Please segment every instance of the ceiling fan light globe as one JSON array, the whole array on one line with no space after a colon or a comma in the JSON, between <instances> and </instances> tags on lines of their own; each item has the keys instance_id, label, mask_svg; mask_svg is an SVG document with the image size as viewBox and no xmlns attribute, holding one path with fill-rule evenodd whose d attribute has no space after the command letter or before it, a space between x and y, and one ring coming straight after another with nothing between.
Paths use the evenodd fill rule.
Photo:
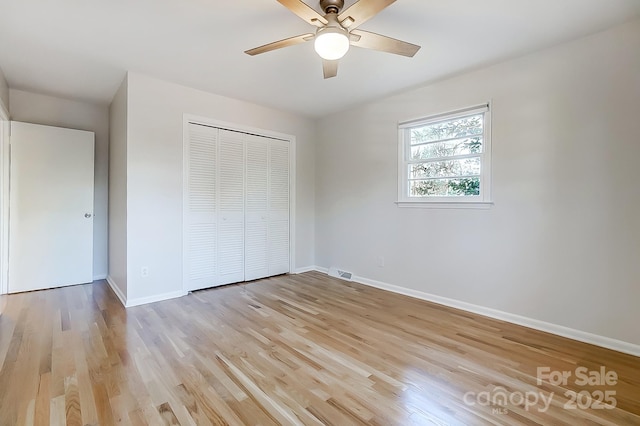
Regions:
<instances>
[{"instance_id":1,"label":"ceiling fan light globe","mask_svg":"<svg viewBox=\"0 0 640 426\"><path fill-rule=\"evenodd\" d=\"M314 45L315 50L322 59L329 60L337 60L343 57L348 52L350 44L348 36L342 31L332 31L329 29L323 31L316 35Z\"/></svg>"}]
</instances>

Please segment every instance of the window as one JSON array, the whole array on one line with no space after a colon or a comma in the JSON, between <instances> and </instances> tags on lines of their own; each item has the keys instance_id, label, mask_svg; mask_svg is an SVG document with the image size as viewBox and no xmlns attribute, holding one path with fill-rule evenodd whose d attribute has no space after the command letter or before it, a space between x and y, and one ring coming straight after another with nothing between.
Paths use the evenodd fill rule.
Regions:
<instances>
[{"instance_id":1,"label":"window","mask_svg":"<svg viewBox=\"0 0 640 426\"><path fill-rule=\"evenodd\" d=\"M479 106L399 124L399 187L398 205L403 206L453 206L490 205L490 119L489 104Z\"/></svg>"}]
</instances>

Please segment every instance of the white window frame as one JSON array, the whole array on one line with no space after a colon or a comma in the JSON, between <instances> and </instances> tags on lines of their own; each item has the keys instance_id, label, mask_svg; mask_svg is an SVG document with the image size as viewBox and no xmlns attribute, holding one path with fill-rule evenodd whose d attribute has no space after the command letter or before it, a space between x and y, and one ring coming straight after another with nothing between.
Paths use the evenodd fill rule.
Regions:
<instances>
[{"instance_id":1,"label":"white window frame","mask_svg":"<svg viewBox=\"0 0 640 426\"><path fill-rule=\"evenodd\" d=\"M402 122L398 123L398 198L396 204L400 207L435 208L488 208L493 205L491 194L491 106L489 102L483 104L417 119ZM484 113L483 134L483 151L481 155L480 196L470 196L410 197L408 188L409 182L408 171L411 133L412 129L443 121L450 120L476 114Z\"/></svg>"}]
</instances>

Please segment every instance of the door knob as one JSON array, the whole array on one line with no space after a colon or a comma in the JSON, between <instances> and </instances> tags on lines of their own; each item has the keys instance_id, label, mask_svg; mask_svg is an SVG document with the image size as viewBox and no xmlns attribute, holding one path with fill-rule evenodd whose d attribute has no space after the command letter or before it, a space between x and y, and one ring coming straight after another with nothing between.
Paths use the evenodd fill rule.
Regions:
<instances>
[{"instance_id":1,"label":"door knob","mask_svg":"<svg viewBox=\"0 0 640 426\"><path fill-rule=\"evenodd\" d=\"M84 217L87 218L91 218L92 216L93 215L89 213L85 213Z\"/></svg>"}]
</instances>

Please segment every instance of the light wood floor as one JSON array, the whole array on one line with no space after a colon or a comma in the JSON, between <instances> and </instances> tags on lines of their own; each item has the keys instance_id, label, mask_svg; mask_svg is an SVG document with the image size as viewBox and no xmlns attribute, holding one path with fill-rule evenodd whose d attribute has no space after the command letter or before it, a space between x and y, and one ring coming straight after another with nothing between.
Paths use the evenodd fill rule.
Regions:
<instances>
[{"instance_id":1,"label":"light wood floor","mask_svg":"<svg viewBox=\"0 0 640 426\"><path fill-rule=\"evenodd\" d=\"M123 424L132 425L287 424L378 425L447 424L640 425L640 359L619 353L356 284L335 280L316 272L197 292L184 298L124 310L105 282L9 296L6 309L0 319L0 425L43 425ZM572 377L566 386L536 385L537 367L548 367L553 371L572 371L581 366L598 371L602 365L618 374L616 386L577 386ZM616 409L565 409L565 393L586 391L591 394L597 390L615 391ZM541 412L542 402L527 410L519 397L541 393L548 398L554 392L548 412ZM481 404L483 395L496 395L502 388L511 400L506 406Z\"/></svg>"}]
</instances>

